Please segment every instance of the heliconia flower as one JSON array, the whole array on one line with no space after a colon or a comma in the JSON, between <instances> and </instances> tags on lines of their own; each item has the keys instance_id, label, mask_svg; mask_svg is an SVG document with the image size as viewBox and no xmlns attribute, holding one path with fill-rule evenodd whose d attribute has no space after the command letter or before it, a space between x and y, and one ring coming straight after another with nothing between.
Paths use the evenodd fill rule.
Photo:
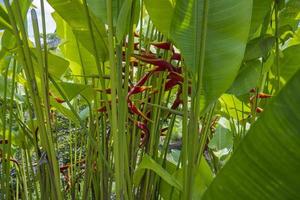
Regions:
<instances>
[{"instance_id":1,"label":"heliconia flower","mask_svg":"<svg viewBox=\"0 0 300 200\"><path fill-rule=\"evenodd\" d=\"M253 88L248 92L252 93L256 93L256 88Z\"/></svg>"},{"instance_id":2,"label":"heliconia flower","mask_svg":"<svg viewBox=\"0 0 300 200\"><path fill-rule=\"evenodd\" d=\"M263 109L259 107L257 107L256 110L257 113L259 113L263 112Z\"/></svg>"},{"instance_id":3,"label":"heliconia flower","mask_svg":"<svg viewBox=\"0 0 300 200\"><path fill-rule=\"evenodd\" d=\"M140 55L134 54L137 56L139 56L150 59L159 59L159 57L157 57L157 55L151 52L145 52Z\"/></svg>"},{"instance_id":4,"label":"heliconia flower","mask_svg":"<svg viewBox=\"0 0 300 200\"><path fill-rule=\"evenodd\" d=\"M7 140L0 139L0 144L8 144L8 140L6 139Z\"/></svg>"},{"instance_id":5,"label":"heliconia flower","mask_svg":"<svg viewBox=\"0 0 300 200\"><path fill-rule=\"evenodd\" d=\"M140 62L134 57L130 57L130 64L135 67L138 66L143 66L143 64L142 63L138 63Z\"/></svg>"},{"instance_id":6,"label":"heliconia flower","mask_svg":"<svg viewBox=\"0 0 300 200\"><path fill-rule=\"evenodd\" d=\"M104 106L98 109L97 108L97 112L106 112L107 111L106 106Z\"/></svg>"},{"instance_id":7,"label":"heliconia flower","mask_svg":"<svg viewBox=\"0 0 300 200\"><path fill-rule=\"evenodd\" d=\"M145 84L145 83L149 78L152 74L154 72L150 72L146 73L137 83L136 86L141 86Z\"/></svg>"},{"instance_id":8,"label":"heliconia flower","mask_svg":"<svg viewBox=\"0 0 300 200\"><path fill-rule=\"evenodd\" d=\"M170 42L154 42L150 43L150 44L160 49L169 50L173 49L172 48L172 46Z\"/></svg>"},{"instance_id":9,"label":"heliconia flower","mask_svg":"<svg viewBox=\"0 0 300 200\"><path fill-rule=\"evenodd\" d=\"M182 75L176 72L170 72L167 77L168 79L172 79L182 83L183 82L183 78Z\"/></svg>"},{"instance_id":10,"label":"heliconia flower","mask_svg":"<svg viewBox=\"0 0 300 200\"><path fill-rule=\"evenodd\" d=\"M166 70L171 71L175 71L174 68L174 66L170 63L162 59L158 58L150 58L147 56L141 55L143 56L138 55L134 55L134 57L140 60L149 64L150 64L160 67L155 69L157 70L155 71L161 71Z\"/></svg>"},{"instance_id":11,"label":"heliconia flower","mask_svg":"<svg viewBox=\"0 0 300 200\"><path fill-rule=\"evenodd\" d=\"M60 172L62 172L68 169L69 167L70 169L70 164L65 164L67 165L60 166Z\"/></svg>"},{"instance_id":12,"label":"heliconia flower","mask_svg":"<svg viewBox=\"0 0 300 200\"><path fill-rule=\"evenodd\" d=\"M179 81L175 79L172 79L168 80L165 84L165 89L163 90L168 91L172 89L172 88L178 84L180 84L180 81Z\"/></svg>"},{"instance_id":13,"label":"heliconia flower","mask_svg":"<svg viewBox=\"0 0 300 200\"><path fill-rule=\"evenodd\" d=\"M151 121L148 117L143 114L142 111L141 111L132 103L133 102L128 99L127 101L129 110L131 113L136 114L139 116L140 116L146 120L149 121Z\"/></svg>"},{"instance_id":14,"label":"heliconia flower","mask_svg":"<svg viewBox=\"0 0 300 200\"><path fill-rule=\"evenodd\" d=\"M128 93L127 98L128 98L132 95L139 93L144 92L144 91L152 88L152 86L136 86L132 87L132 88Z\"/></svg>"},{"instance_id":15,"label":"heliconia flower","mask_svg":"<svg viewBox=\"0 0 300 200\"><path fill-rule=\"evenodd\" d=\"M179 97L179 96L178 94L174 102L173 101L173 106L172 104L171 109L175 110L176 109L180 106L179 105L183 103L183 102Z\"/></svg>"},{"instance_id":16,"label":"heliconia flower","mask_svg":"<svg viewBox=\"0 0 300 200\"><path fill-rule=\"evenodd\" d=\"M174 60L181 61L182 57L181 58L181 54L177 53L173 53L171 59Z\"/></svg>"},{"instance_id":17,"label":"heliconia flower","mask_svg":"<svg viewBox=\"0 0 300 200\"><path fill-rule=\"evenodd\" d=\"M255 96L256 95L252 95L250 98L250 104L251 102L252 104L255 99L255 97L263 99L270 98L272 97L272 95L263 93L260 93Z\"/></svg>"},{"instance_id":18,"label":"heliconia flower","mask_svg":"<svg viewBox=\"0 0 300 200\"><path fill-rule=\"evenodd\" d=\"M58 97L53 98L55 99L57 103L61 103L60 104L65 102L66 101Z\"/></svg>"},{"instance_id":19,"label":"heliconia flower","mask_svg":"<svg viewBox=\"0 0 300 200\"><path fill-rule=\"evenodd\" d=\"M141 138L140 147L145 146L146 142L147 143L149 136L149 130L146 124L146 123L141 122L139 121L135 121L134 123L140 130L141 128L142 134L143 134Z\"/></svg>"},{"instance_id":20,"label":"heliconia flower","mask_svg":"<svg viewBox=\"0 0 300 200\"><path fill-rule=\"evenodd\" d=\"M146 123L139 121L133 121L134 125L135 125L141 130L142 134L142 136L140 142L140 147L144 146L148 140L149 136L149 130Z\"/></svg>"},{"instance_id":21,"label":"heliconia flower","mask_svg":"<svg viewBox=\"0 0 300 200\"><path fill-rule=\"evenodd\" d=\"M264 93L260 93L256 96L259 98L268 98L272 97L272 95Z\"/></svg>"}]
</instances>

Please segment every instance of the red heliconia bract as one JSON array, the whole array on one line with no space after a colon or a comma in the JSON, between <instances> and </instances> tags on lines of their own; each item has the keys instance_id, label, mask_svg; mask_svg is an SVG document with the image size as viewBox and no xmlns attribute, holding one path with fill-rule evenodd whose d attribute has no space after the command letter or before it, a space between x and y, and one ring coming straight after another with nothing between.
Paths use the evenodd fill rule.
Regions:
<instances>
[{"instance_id":1,"label":"red heliconia bract","mask_svg":"<svg viewBox=\"0 0 300 200\"><path fill-rule=\"evenodd\" d=\"M264 93L260 93L256 96L259 98L263 98L261 99L266 98L271 98L272 96L272 95Z\"/></svg>"},{"instance_id":2,"label":"red heliconia bract","mask_svg":"<svg viewBox=\"0 0 300 200\"><path fill-rule=\"evenodd\" d=\"M134 114L138 114L137 115L142 117L143 118L148 121L151 121L148 117L143 114L145 113L143 113L132 103L133 102L128 99L128 103L127 101L128 105L129 111Z\"/></svg>"},{"instance_id":3,"label":"red heliconia bract","mask_svg":"<svg viewBox=\"0 0 300 200\"><path fill-rule=\"evenodd\" d=\"M177 53L173 53L171 59L174 60L181 61L182 57L181 59L181 54Z\"/></svg>"},{"instance_id":4,"label":"red heliconia bract","mask_svg":"<svg viewBox=\"0 0 300 200\"><path fill-rule=\"evenodd\" d=\"M169 80L165 83L165 87L164 90L167 91L171 90L173 87L181 83L179 82L181 81L179 81L175 79L171 79Z\"/></svg>"},{"instance_id":5,"label":"red heliconia bract","mask_svg":"<svg viewBox=\"0 0 300 200\"><path fill-rule=\"evenodd\" d=\"M57 103L61 103L60 104L65 102L66 101L58 97L53 98L55 99Z\"/></svg>"},{"instance_id":6,"label":"red heliconia bract","mask_svg":"<svg viewBox=\"0 0 300 200\"><path fill-rule=\"evenodd\" d=\"M138 55L134 55L134 57L140 60L149 64L150 64L160 67L155 69L157 70L155 71L164 71L166 70L171 71L175 71L174 66L170 63L162 59L158 58L150 58L146 56L142 55L143 56Z\"/></svg>"},{"instance_id":7,"label":"red heliconia bract","mask_svg":"<svg viewBox=\"0 0 300 200\"><path fill-rule=\"evenodd\" d=\"M106 106L104 106L98 109L97 108L97 112L106 112L107 111Z\"/></svg>"},{"instance_id":8,"label":"red heliconia bract","mask_svg":"<svg viewBox=\"0 0 300 200\"><path fill-rule=\"evenodd\" d=\"M253 88L248 92L252 93L256 93L256 88Z\"/></svg>"},{"instance_id":9,"label":"red heliconia bract","mask_svg":"<svg viewBox=\"0 0 300 200\"><path fill-rule=\"evenodd\" d=\"M172 50L172 46L170 42L153 42L150 44L160 49L168 50Z\"/></svg>"},{"instance_id":10,"label":"red heliconia bract","mask_svg":"<svg viewBox=\"0 0 300 200\"><path fill-rule=\"evenodd\" d=\"M257 113L259 113L263 112L263 109L259 107L257 107L256 110Z\"/></svg>"},{"instance_id":11,"label":"red heliconia bract","mask_svg":"<svg viewBox=\"0 0 300 200\"><path fill-rule=\"evenodd\" d=\"M141 86L145 84L145 83L149 78L152 74L154 72L151 71L147 73L137 82L136 86Z\"/></svg>"},{"instance_id":12,"label":"red heliconia bract","mask_svg":"<svg viewBox=\"0 0 300 200\"><path fill-rule=\"evenodd\" d=\"M152 86L136 86L132 87L128 93L127 98L128 98L132 95L144 92L144 91L152 88Z\"/></svg>"},{"instance_id":13,"label":"red heliconia bract","mask_svg":"<svg viewBox=\"0 0 300 200\"><path fill-rule=\"evenodd\" d=\"M138 121L135 121L134 123L140 130L141 128L142 134L143 134L141 138L140 147L145 146L146 142L148 141L149 135L149 130L146 124L146 123Z\"/></svg>"},{"instance_id":14,"label":"red heliconia bract","mask_svg":"<svg viewBox=\"0 0 300 200\"><path fill-rule=\"evenodd\" d=\"M170 72L167 77L168 79L172 79L182 83L183 82L183 78L182 75L176 72Z\"/></svg>"},{"instance_id":15,"label":"red heliconia bract","mask_svg":"<svg viewBox=\"0 0 300 200\"><path fill-rule=\"evenodd\" d=\"M183 102L179 97L179 95L178 95L173 103L173 106L172 104L171 109L175 110L176 109L180 106L179 105L183 103Z\"/></svg>"}]
</instances>

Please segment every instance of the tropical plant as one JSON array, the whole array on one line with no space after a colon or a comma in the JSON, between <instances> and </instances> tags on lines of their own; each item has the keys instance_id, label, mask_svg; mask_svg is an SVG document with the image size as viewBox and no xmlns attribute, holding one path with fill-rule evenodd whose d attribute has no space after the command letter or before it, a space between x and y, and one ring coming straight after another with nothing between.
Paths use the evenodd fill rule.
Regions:
<instances>
[{"instance_id":1,"label":"tropical plant","mask_svg":"<svg viewBox=\"0 0 300 200\"><path fill-rule=\"evenodd\" d=\"M206 200L213 199L300 199L300 123L300 92L300 0L294 0L72 0L68 1L60 0L37 1L25 0L5 0L0 5L1 50L0 55L0 199L200 199ZM52 16L56 24L56 33L48 33L45 12L46 3L54 9Z\"/></svg>"}]
</instances>

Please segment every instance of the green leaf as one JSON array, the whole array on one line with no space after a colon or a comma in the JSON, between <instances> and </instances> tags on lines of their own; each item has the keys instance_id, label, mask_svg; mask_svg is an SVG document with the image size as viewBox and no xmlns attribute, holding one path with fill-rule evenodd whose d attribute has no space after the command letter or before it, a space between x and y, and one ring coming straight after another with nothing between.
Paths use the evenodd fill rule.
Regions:
<instances>
[{"instance_id":1,"label":"green leaf","mask_svg":"<svg viewBox=\"0 0 300 200\"><path fill-rule=\"evenodd\" d=\"M195 177L193 185L194 188L193 191L192 199L196 200L201 199L201 198L203 194L209 186L213 179L213 174L210 168L210 167L204 157L202 157L200 165L197 170L196 168L195 171ZM165 199L171 199L173 200L180 199L180 192L178 189L174 188L169 184L168 185L165 181L161 181L161 186L159 191L161 196ZM176 179L182 182L183 176L183 170L182 168L176 171L171 171L172 175L172 176L176 177ZM167 166L168 173L170 171Z\"/></svg>"},{"instance_id":2,"label":"green leaf","mask_svg":"<svg viewBox=\"0 0 300 200\"><path fill-rule=\"evenodd\" d=\"M252 1L246 0L237 1L233 0L216 0L208 2L208 14L207 31L205 40L205 52L202 86L202 98L203 96L201 111L205 109L230 87L236 76L240 67L247 41L250 25L252 5ZM199 46L204 41L200 41L201 29L199 28L200 24L195 24L196 13L203 13L203 1L200 1L198 10L195 10L195 0L181 0L176 2L176 5L172 22L171 31L171 38L180 50L181 50L187 66L196 77L200 69L199 62L200 53ZM202 21L201 17L198 21ZM199 76L194 79L199 79Z\"/></svg>"},{"instance_id":3,"label":"green leaf","mask_svg":"<svg viewBox=\"0 0 300 200\"><path fill-rule=\"evenodd\" d=\"M5 30L7 31L4 31L2 36L1 39L1 46L2 50L8 51L13 49L16 48L16 39L12 33L12 32Z\"/></svg>"},{"instance_id":4,"label":"green leaf","mask_svg":"<svg viewBox=\"0 0 300 200\"><path fill-rule=\"evenodd\" d=\"M258 85L258 82L260 77L261 67L261 62L258 60L254 60L256 61L251 61L243 64L234 82L231 87L228 91L228 93L238 95L238 96L241 95L249 93L250 90Z\"/></svg>"},{"instance_id":5,"label":"green leaf","mask_svg":"<svg viewBox=\"0 0 300 200\"><path fill-rule=\"evenodd\" d=\"M131 17L133 20L133 22L131 23L136 24L138 21L139 14L140 8L140 1L136 1L128 0L124 2L119 14L117 22L116 30L116 34L117 40L118 42L122 41L123 38L129 31ZM132 16L133 14L133 18Z\"/></svg>"},{"instance_id":6,"label":"green leaf","mask_svg":"<svg viewBox=\"0 0 300 200\"><path fill-rule=\"evenodd\" d=\"M273 0L253 0L253 5L251 22L250 35L250 36L253 35L262 24L266 16L271 10L273 2Z\"/></svg>"},{"instance_id":7,"label":"green leaf","mask_svg":"<svg viewBox=\"0 0 300 200\"><path fill-rule=\"evenodd\" d=\"M222 112L227 114L231 117L238 120L241 120L245 118L249 115L250 111L250 107L246 104L237 98L233 95L225 94L223 94L220 98L219 100L222 106Z\"/></svg>"},{"instance_id":8,"label":"green leaf","mask_svg":"<svg viewBox=\"0 0 300 200\"><path fill-rule=\"evenodd\" d=\"M253 60L254 59L264 57L262 58L266 58L269 52L272 48L275 43L275 37L273 36L266 36L262 37L256 38L248 42L244 58L245 61Z\"/></svg>"},{"instance_id":9,"label":"green leaf","mask_svg":"<svg viewBox=\"0 0 300 200\"><path fill-rule=\"evenodd\" d=\"M133 181L134 184L137 185L139 184L144 174L146 169L151 170L157 174L159 176L165 181L172 186L181 191L182 189L182 184L174 177L170 174L160 165L154 160L149 156L146 154L145 153L141 162L136 170L134 174Z\"/></svg>"},{"instance_id":10,"label":"green leaf","mask_svg":"<svg viewBox=\"0 0 300 200\"><path fill-rule=\"evenodd\" d=\"M88 5L91 10L95 15L97 17L104 23L107 24L107 8L106 4L107 0L87 0L88 4ZM113 18L113 23L116 24L119 14L121 7L122 6L124 1L122 0L113 0L112 3L112 8L113 14L112 12Z\"/></svg>"},{"instance_id":11,"label":"green leaf","mask_svg":"<svg viewBox=\"0 0 300 200\"><path fill-rule=\"evenodd\" d=\"M77 125L80 125L80 121L79 120L72 111L59 103L58 103L52 98L50 98L50 100L51 106L55 107L59 112L71 121Z\"/></svg>"},{"instance_id":12,"label":"green leaf","mask_svg":"<svg viewBox=\"0 0 300 200\"><path fill-rule=\"evenodd\" d=\"M78 96L79 94L84 96L84 97L90 101L93 99L94 95L94 90L91 86L87 85L80 84L76 83L60 82L57 83L64 92L64 93L70 102L73 98L74 98Z\"/></svg>"},{"instance_id":13,"label":"green leaf","mask_svg":"<svg viewBox=\"0 0 300 200\"><path fill-rule=\"evenodd\" d=\"M289 47L283 51L283 56L284 57L280 58L280 76L284 78L285 81L288 81L297 70L300 69L300 56L296 56L297 54L299 55L300 49L300 45L295 45Z\"/></svg>"},{"instance_id":14,"label":"green leaf","mask_svg":"<svg viewBox=\"0 0 300 200\"><path fill-rule=\"evenodd\" d=\"M239 69L244 53L250 27L252 7L252 1L246 0L237 1L233 0L213 0L208 2L208 15L207 28L205 42L204 64L202 86L202 98L201 111L203 111L223 93L230 87ZM195 81L200 79L196 76L200 73L200 44L205 41L201 41L201 26L204 0L198 1L199 6L197 8L195 0L177 0L173 9L174 2L170 0L158 1L150 1L145 0L146 7L154 24L158 29L172 40L175 45L179 48L183 56L188 69L193 73Z\"/></svg>"},{"instance_id":15,"label":"green leaf","mask_svg":"<svg viewBox=\"0 0 300 200\"><path fill-rule=\"evenodd\" d=\"M300 185L300 153L300 122L300 116L299 112L300 108L300 92L294 92L299 90L300 80L300 70L296 74L286 85L267 107L262 115L249 131L231 158L214 180L204 195L203 200L223 199L240 200L255 200L260 199L269 200L300 199L300 195L299 191Z\"/></svg>"},{"instance_id":16,"label":"green leaf","mask_svg":"<svg viewBox=\"0 0 300 200\"><path fill-rule=\"evenodd\" d=\"M98 73L95 61L92 54L85 48L79 43L77 43L76 38L72 31L72 28L66 23L64 19L59 16L57 12L53 12L52 15L56 23L58 36L63 40L62 44L60 46L61 51L62 51L65 58L71 61L70 64L70 68L72 71L74 75L82 75L83 72L85 72L85 75L93 75ZM80 68L78 67L81 66Z\"/></svg>"},{"instance_id":17,"label":"green leaf","mask_svg":"<svg viewBox=\"0 0 300 200\"><path fill-rule=\"evenodd\" d=\"M155 25L165 36L169 37L170 30L171 26L174 9L175 5L174 0L145 0L144 2L147 10L149 14L151 19Z\"/></svg>"},{"instance_id":18,"label":"green leaf","mask_svg":"<svg viewBox=\"0 0 300 200\"><path fill-rule=\"evenodd\" d=\"M280 13L279 18L280 18L279 22L279 26L283 26L287 25L291 27L294 30L298 28L299 27L300 17L300 1L298 0L289 0L286 4L286 5Z\"/></svg>"},{"instance_id":19,"label":"green leaf","mask_svg":"<svg viewBox=\"0 0 300 200\"><path fill-rule=\"evenodd\" d=\"M63 58L56 55L52 53L48 52L48 68L49 74L55 77L59 78L65 73L69 66L69 62ZM31 52L32 51L34 56L37 58L38 52L39 51L35 48L31 48ZM34 61L35 68L36 66L35 72L37 72L39 73L38 67L39 67L36 59Z\"/></svg>"},{"instance_id":20,"label":"green leaf","mask_svg":"<svg viewBox=\"0 0 300 200\"><path fill-rule=\"evenodd\" d=\"M84 7L83 3L79 0L66 1L58 0L48 0L49 3L62 18L69 24L72 29L74 34L79 41L89 52L95 56L96 53L93 46L93 42L91 38L91 35L88 24L88 20L86 16ZM104 24L93 15L93 13L90 13L91 22L97 50L98 56L102 61L106 61L108 57L107 41L107 37L106 30Z\"/></svg>"},{"instance_id":21,"label":"green leaf","mask_svg":"<svg viewBox=\"0 0 300 200\"><path fill-rule=\"evenodd\" d=\"M208 145L209 148L215 151L217 151L221 150L225 148L229 148L228 149L232 148L233 142L233 137L230 131L230 130L227 129L219 125L216 129L216 131L213 137L210 141Z\"/></svg>"},{"instance_id":22,"label":"green leaf","mask_svg":"<svg viewBox=\"0 0 300 200\"><path fill-rule=\"evenodd\" d=\"M12 31L12 28L10 24L9 18L7 12L2 4L0 4L0 30L6 30L6 29L10 31Z\"/></svg>"}]
</instances>

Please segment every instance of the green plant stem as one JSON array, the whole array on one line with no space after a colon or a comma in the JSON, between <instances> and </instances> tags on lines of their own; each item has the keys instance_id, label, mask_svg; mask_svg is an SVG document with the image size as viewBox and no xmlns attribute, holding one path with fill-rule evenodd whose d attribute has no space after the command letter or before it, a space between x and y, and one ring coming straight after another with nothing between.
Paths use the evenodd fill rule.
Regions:
<instances>
[{"instance_id":1,"label":"green plant stem","mask_svg":"<svg viewBox=\"0 0 300 200\"><path fill-rule=\"evenodd\" d=\"M183 161L188 163L187 165L188 171L186 175L189 178L184 178L187 182L184 183L187 185L183 195L184 199L189 200L192 198L193 181L194 177L193 175L196 156L195 147L198 140L197 138L199 133L199 117L201 110L200 101L201 97L201 93L203 85L203 76L205 57L206 39L208 18L209 0L205 0L201 2L195 0L195 28L194 33L195 41L200 41L200 43L196 44L193 50L195 55L199 55L199 57L196 56L194 62L196 65L197 69L195 78L193 78L194 86L196 86L196 91L192 93L192 111L189 131L191 131L189 138L189 143L191 147L188 151L189 151L188 161ZM199 13L200 7L203 7L203 13ZM198 33L200 33L200 40L196 38L199 37ZM202 18L202 21L198 20Z\"/></svg>"},{"instance_id":2,"label":"green plant stem","mask_svg":"<svg viewBox=\"0 0 300 200\"><path fill-rule=\"evenodd\" d=\"M274 1L275 11L275 65L276 69L277 85L276 92L278 92L280 88L280 72L279 59L280 59L279 52L280 54L279 43L280 38L279 31L279 1L277 0Z\"/></svg>"},{"instance_id":3,"label":"green plant stem","mask_svg":"<svg viewBox=\"0 0 300 200\"><path fill-rule=\"evenodd\" d=\"M19 54L20 55L22 64L23 64L27 80L29 84L29 90L37 117L40 125L41 135L42 135L41 140L49 158L49 171L51 183L53 187L52 188L54 191L53 195L59 200L62 199L60 188L60 183L58 165L53 145L50 136L47 132L46 128L44 124L44 118L41 104L41 100L38 93L34 70L33 67L33 63L25 29L24 23L22 17L20 6L18 1L16 1L14 12L8 0L5 0L5 4L8 11L8 14L13 27L15 36L20 47ZM20 31L22 38L21 40L19 33L17 26L17 22L19 25Z\"/></svg>"},{"instance_id":4,"label":"green plant stem","mask_svg":"<svg viewBox=\"0 0 300 200\"><path fill-rule=\"evenodd\" d=\"M114 155L115 169L116 192L117 199L119 199L123 198L125 186L123 185L124 183L123 169L124 169L123 163L119 162L121 161L120 155L121 157L120 141L120 137L118 129L117 108L117 102L116 104L117 95L116 97L117 91L117 84L116 86L117 81L116 72L117 72L116 67L115 55L114 40L113 26L112 5L112 0L106 0L107 9L108 29L108 33L109 55L110 66L111 72L110 71L111 86L111 113L112 111L111 120L111 131L113 138Z\"/></svg>"}]
</instances>

